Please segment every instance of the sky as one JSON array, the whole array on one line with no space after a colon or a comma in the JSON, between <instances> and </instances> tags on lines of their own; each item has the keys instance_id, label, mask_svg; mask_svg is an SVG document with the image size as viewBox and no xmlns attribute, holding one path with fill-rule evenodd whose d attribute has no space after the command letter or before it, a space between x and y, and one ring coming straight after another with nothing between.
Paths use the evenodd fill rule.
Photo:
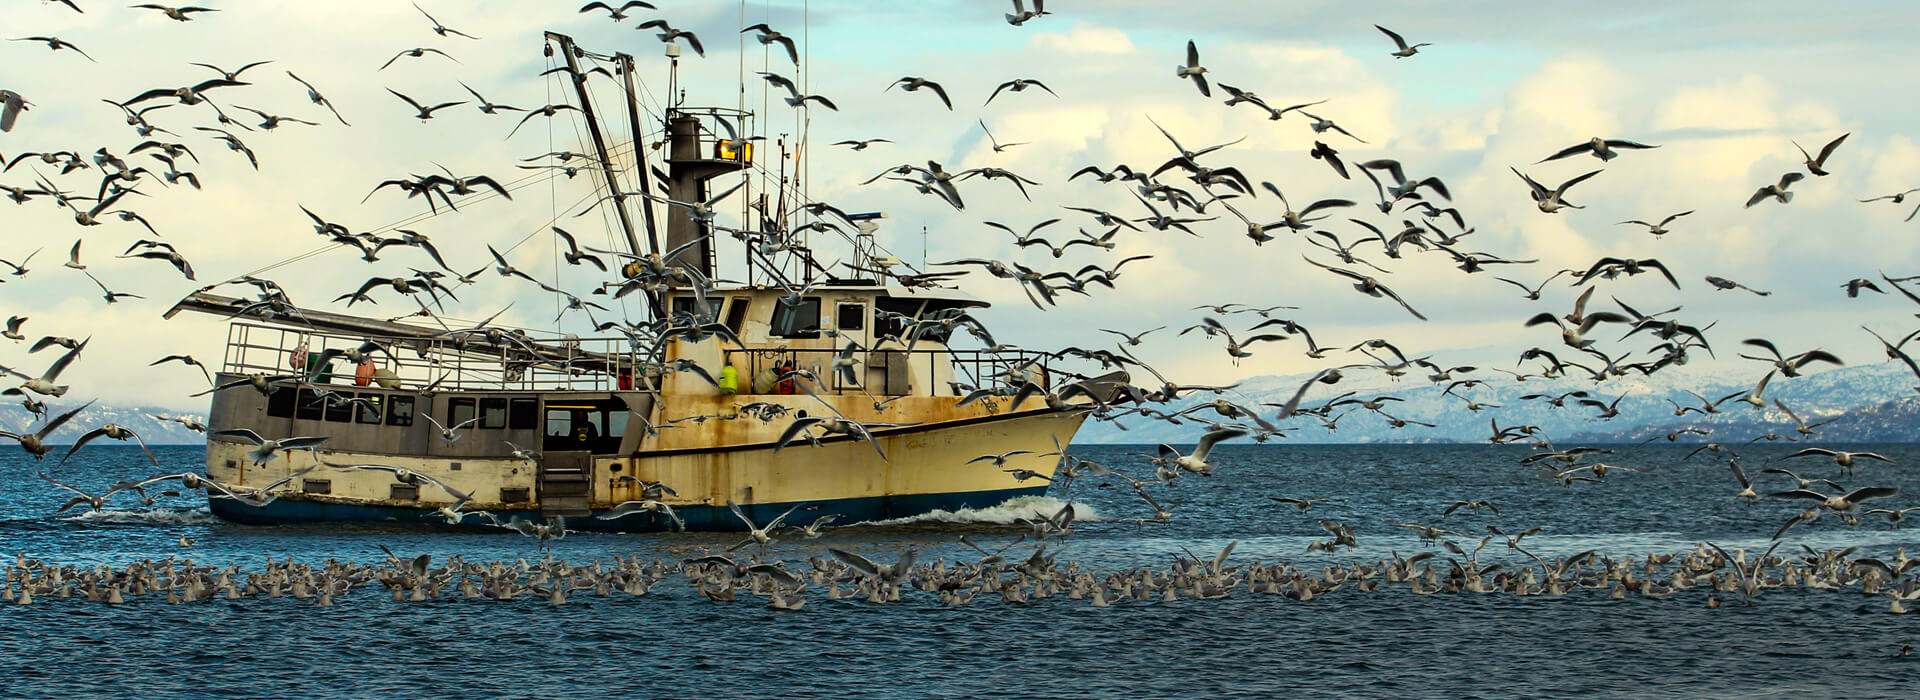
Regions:
<instances>
[{"instance_id":1,"label":"sky","mask_svg":"<svg viewBox=\"0 0 1920 700\"><path fill-rule=\"evenodd\" d=\"M391 249L372 264L314 234L301 206L362 232L398 225L429 235L456 270L483 266L493 244L519 267L581 295L605 280L586 268L562 268L549 226L559 224L597 248L615 243L604 212L576 217L595 184L514 167L547 151L588 150L576 117L535 118L509 138L519 115L483 115L469 103L420 121L389 89L431 102L471 99L462 82L494 101L524 107L572 101L542 50L541 31L567 32L591 51L637 55L643 106L655 114L670 96L662 42L634 25L656 17L699 35L708 53L681 57L677 84L688 104L752 109L763 168L778 171L783 140L808 197L851 211L885 211L879 242L911 263L968 258L1014 260L1048 273L1140 255L1113 288L1037 310L1013 282L972 274L963 286L995 307L982 316L1004 343L1040 348L1109 346L1108 329L1135 332L1166 325L1134 352L1183 382L1226 382L1365 358L1309 359L1299 338L1257 345L1251 358L1229 358L1220 341L1174 333L1201 320L1200 304L1282 305L1326 347L1379 338L1446 363L1512 368L1520 350L1536 345L1564 352L1554 329L1521 324L1537 312L1566 313L1581 290L1560 277L1534 302L1495 276L1535 285L1559 269L1585 269L1602 256L1660 259L1681 279L1678 291L1651 274L1597 282L1594 307L1683 308L1678 318L1711 329L1720 365L1757 376L1767 368L1728 353L1742 338L1769 337L1790 353L1820 346L1858 364L1884 359L1864 324L1892 337L1912 330L1910 302L1896 295L1847 298L1839 286L1850 278L1920 273L1907 206L1856 201L1920 186L1920 153L1910 127L1920 80L1902 67L1917 58L1892 3L1624 3L1058 2L1022 27L1005 23L1011 2L661 2L618 23L566 3L425 1L439 22L480 38L440 37L417 9L403 2L212 2L188 23L116 4L78 0L84 15L57 4L16 0L0 8L5 37L55 36L95 59L30 41L0 41L1 85L33 103L11 133L0 134L0 154L105 148L135 165L160 165L126 153L142 140L107 103L215 77L205 68L268 60L212 99L318 123L236 133L261 158L258 170L193 126L216 126L206 106L170 106L149 116L196 152L203 190L148 181L123 200L194 264L199 280L191 283L162 261L113 257L150 233L133 222L84 227L49 198L0 203L0 259L16 262L38 248L27 275L0 283L0 316L26 315L25 342L0 341L0 364L35 374L54 358L25 351L42 334L94 339L65 377L79 396L204 411L199 372L150 360L180 352L217 364L228 330L215 316L160 314L192 289L253 272L279 281L302 306L342 310L332 299L366 280L432 264L416 251ZM1081 166L1155 168L1175 153L1155 122L1191 149L1238 140L1200 160L1277 186L1297 208L1323 197L1357 200L1320 225L1350 242L1361 219L1392 232L1412 213L1379 214L1365 179L1343 180L1306 152L1320 139L1352 163L1385 157L1445 182L1470 228L1462 249L1539 262L1464 275L1439 251L1386 259L1376 246L1359 255L1391 271L1375 275L1431 319L1423 322L1301 259L1335 262L1292 232L1257 247L1226 209L1212 205L1194 233L1121 230L1114 252L1019 250L986 220L1019 229L1059 216L1044 238L1103 231L1065 205L1145 216L1128 186L1065 179ZM583 317L554 322L555 301L532 285L488 274L446 314L477 320L513 303L503 320L532 329L584 332ZM517 183L512 200L479 199L437 217L390 188L367 197L377 183L437 169ZM992 165L1040 182L1027 199L1003 181L965 180L963 212L898 182L859 185L886 167L933 160L953 171ZM1795 143L1812 148L1851 133L1827 164L1833 174L1796 183L1792 203L1742 206L1755 189L1801 167ZM1219 82L1253 91L1275 106L1305 103L1366 141L1313 132L1297 112L1274 121L1247 105L1226 107ZM762 70L794 77L841 108L796 114L755 75ZM1541 214L1511 167L1550 185L1601 168L1567 195L1583 208ZM99 189L98 169L61 176L33 159L0 176L0 185L32 187L38 174L77 194ZM1605 163L1586 156L1536 163L1594 135L1658 145ZM801 41L803 70L738 31L761 21ZM112 289L144 295L109 305L86 275L62 266L71 243L84 237L83 263ZM1206 99L1173 69L1194 40L1216 94ZM1227 202L1262 223L1286 209L1264 190ZM954 98L951 112L928 93L885 89L904 75L940 81ZM1616 222L1693 211L1661 238ZM310 103L288 70L315 84L352 127ZM1375 23L1432 46L1402 60ZM996 84L1036 78L1056 92L1006 93L983 105ZM1608 352L1642 351L1647 343L1613 341L1622 330L1597 332ZM398 316L414 305L383 291L375 315ZM1713 290L1704 276L1728 278L1771 294ZM828 144L867 137L892 140L860 152ZM726 244L722 274L739 275L739 248ZM614 84L594 77L595 100L613 100ZM394 54L419 46L446 52L393 61ZM744 198L723 205L722 221L738 221ZM821 244L822 260L847 259L844 246ZM995 153L980 121L1001 141L1025 144ZM1237 334L1258 318L1220 317ZM1161 181L1199 191L1170 172Z\"/></svg>"}]
</instances>

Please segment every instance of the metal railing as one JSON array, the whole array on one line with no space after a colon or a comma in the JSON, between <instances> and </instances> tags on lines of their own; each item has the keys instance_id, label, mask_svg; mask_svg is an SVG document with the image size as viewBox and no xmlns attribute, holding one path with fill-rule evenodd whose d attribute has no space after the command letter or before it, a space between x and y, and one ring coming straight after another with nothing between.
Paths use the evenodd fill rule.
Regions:
<instances>
[{"instance_id":1,"label":"metal railing","mask_svg":"<svg viewBox=\"0 0 1920 700\"><path fill-rule=\"evenodd\" d=\"M953 368L952 379L976 388L1006 383L1021 377L1048 387L1051 383L1046 363L1050 356L1044 353L1025 351L988 352L983 350L915 349L859 349L852 352L855 382L850 383L833 366L842 350L775 347L724 350L724 361L741 370L741 376L749 383L767 370L778 376L785 363L793 363L792 367L815 372L831 393L866 393L876 396L903 396L912 394L916 368L924 369L918 376L920 381L930 383L937 380L940 363L947 363ZM951 390L947 387L925 386L924 395L955 395L967 393L965 389Z\"/></svg>"},{"instance_id":2,"label":"metal railing","mask_svg":"<svg viewBox=\"0 0 1920 700\"><path fill-rule=\"evenodd\" d=\"M296 365L312 363L328 349L353 350L371 340L387 350L375 353L377 374L369 382L390 388L423 389L429 386L448 391L545 390L652 390L657 372L644 370L626 338L533 338L537 353L510 346L494 348L485 344L463 343L457 338L401 338L358 336L238 322L229 325L229 335L221 371L236 374L300 375L313 384L354 384L356 367L347 357L332 357L328 367L308 366L296 372Z\"/></svg>"}]
</instances>

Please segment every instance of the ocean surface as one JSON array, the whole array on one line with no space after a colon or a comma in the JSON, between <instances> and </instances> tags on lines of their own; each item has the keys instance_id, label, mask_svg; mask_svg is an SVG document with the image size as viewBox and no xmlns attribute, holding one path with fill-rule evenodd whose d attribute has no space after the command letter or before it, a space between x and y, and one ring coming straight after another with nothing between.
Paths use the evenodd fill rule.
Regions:
<instances>
[{"instance_id":1,"label":"ocean surface","mask_svg":"<svg viewBox=\"0 0 1920 700\"><path fill-rule=\"evenodd\" d=\"M394 602L379 585L357 588L327 608L287 597L171 603L146 595L117 606L51 597L0 608L0 695L24 697L1062 697L1523 697L1527 696L1920 697L1920 655L1895 657L1904 644L1920 644L1920 615L1890 615L1886 596L1791 586L1766 591L1753 606L1707 607L1704 586L1659 599L1584 589L1560 597L1457 593L1420 595L1390 584L1368 593L1349 587L1303 602L1239 589L1223 599L1125 600L1103 608L1062 595L1020 604L985 596L952 608L917 590L888 605L807 592L803 610L777 611L757 596L713 602L675 575L644 596L578 594L559 607L534 594L502 602L449 596L418 603ZM1438 549L1392 522L1436 524L1474 537L1454 538L1470 549L1490 524L1509 532L1540 527L1523 545L1546 560L1593 548L1615 559L1684 551L1703 541L1758 551L1801 504L1780 499L1744 502L1722 459L1683 459L1693 445L1614 446L1608 464L1653 468L1567 488L1520 463L1525 446L1281 446L1226 445L1215 451L1216 476L1188 476L1150 491L1175 517L1143 524L1154 513L1123 483L1094 477L1001 507L830 530L818 540L777 541L765 554L803 570L830 545L888 562L910 547L925 561L979 559L956 538L1003 544L1032 530L1014 519L1080 503L1071 536L1046 541L1049 551L1098 573L1167 566L1190 553L1207 559L1235 541L1228 564L1348 565ZM23 556L54 565L114 565L170 557L257 570L267 560L382 562L381 544L403 555L462 556L471 561L562 559L580 565L622 557L673 562L739 542L738 534L576 534L542 545L517 533L461 531L420 523L252 527L221 522L191 498L163 499L150 508L123 494L103 512L55 512L69 495L35 476L36 470L85 490L157 472L134 447L90 445L67 464L37 463L8 443L0 455L0 558ZM1867 507L1920 506L1920 445L1864 445L1896 463L1866 463L1850 478L1820 457L1779 461L1794 445L1738 446L1761 493L1794 487L1787 477L1759 472L1774 465L1856 486L1899 486L1904 492ZM1776 555L1855 546L1854 556L1920 553L1920 532L1873 516L1852 527L1832 516L1789 531ZM1151 476L1140 446L1087 446L1073 452L1138 477ZM1328 538L1317 519L1338 519L1356 531L1359 547L1309 554L1307 543ZM199 447L156 447L166 472L199 469ZM1482 561L1531 564L1496 539L1481 554ZM1302 513L1269 496L1340 498ZM1463 510L1441 519L1449 503L1485 499L1501 512ZM1007 551L1015 559L1032 553L1029 541Z\"/></svg>"}]
</instances>

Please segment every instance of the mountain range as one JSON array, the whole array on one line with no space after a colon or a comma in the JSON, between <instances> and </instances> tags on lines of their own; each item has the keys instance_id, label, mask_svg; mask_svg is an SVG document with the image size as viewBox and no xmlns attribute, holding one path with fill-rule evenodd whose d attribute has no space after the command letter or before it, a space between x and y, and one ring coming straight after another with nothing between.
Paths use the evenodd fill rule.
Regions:
<instances>
[{"instance_id":1,"label":"mountain range","mask_svg":"<svg viewBox=\"0 0 1920 700\"><path fill-rule=\"evenodd\" d=\"M1690 427L1710 432L1677 436L1677 441L1743 443L1771 434L1780 439L1839 442L1913 442L1920 433L1920 393L1916 393L1916 378L1899 362L1838 368L1787 379L1775 376L1762 393L1763 409L1742 401L1764 372L1759 365L1695 369L1673 366L1655 375L1617 378L1601 383L1575 378L1513 380L1508 376L1478 372L1456 376L1488 379L1484 384L1444 394L1449 382L1435 383L1414 373L1395 380L1373 373L1310 389L1301 407L1315 407L1349 391L1357 400L1389 395L1399 400L1381 400L1383 412L1410 423L1395 428L1387 418L1352 404L1332 410L1336 427L1330 430L1311 417L1296 417L1281 425L1289 442L1344 444L1377 443L1485 443L1493 435L1493 426L1533 425L1557 442L1638 442ZM1116 422L1089 421L1075 440L1087 443L1192 443L1206 424L1183 420L1181 425L1131 415ZM1261 376L1240 382L1225 398L1271 419L1278 409L1258 405L1284 403L1311 375ZM1576 391L1588 391L1587 399L1611 405L1618 414L1602 420L1603 408L1577 403L1584 397L1566 396L1557 407L1549 398ZM1794 420L1774 402L1783 403L1805 422L1823 425L1811 436L1798 433ZM1722 399L1711 413L1675 411ZM1211 420L1227 420L1208 408L1192 415ZM1211 396L1189 397L1176 408L1212 400ZM1485 407L1470 411L1468 400Z\"/></svg>"},{"instance_id":2,"label":"mountain range","mask_svg":"<svg viewBox=\"0 0 1920 700\"><path fill-rule=\"evenodd\" d=\"M181 413L148 406L119 406L95 402L56 431L48 439L49 444L70 444L82 434L104 424L113 423L132 429L149 444L197 444L206 441L203 434L190 430L176 422L157 420L150 416L191 416L204 422L205 414ZM43 425L42 419L28 412L17 403L0 405L0 430L16 433L31 432ZM77 406L79 402L56 399L47 401L49 416L56 416ZM0 447L11 449L8 444L0 443Z\"/></svg>"}]
</instances>

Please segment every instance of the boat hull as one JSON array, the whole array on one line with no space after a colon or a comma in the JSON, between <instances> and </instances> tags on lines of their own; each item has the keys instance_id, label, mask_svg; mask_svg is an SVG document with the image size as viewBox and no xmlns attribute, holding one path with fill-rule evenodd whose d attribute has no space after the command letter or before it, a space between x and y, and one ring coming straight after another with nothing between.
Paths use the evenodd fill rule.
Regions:
<instances>
[{"instance_id":1,"label":"boat hull","mask_svg":"<svg viewBox=\"0 0 1920 700\"><path fill-rule=\"evenodd\" d=\"M827 514L840 514L835 524L894 520L940 511L987 508L1019 498L1046 495L1047 485L1026 488L958 493L901 495L790 503L760 503L742 507L757 523L769 522L791 508L801 508L787 519L796 525L804 525ZM256 508L230 499L209 499L209 510L222 519L246 525L271 525L340 522L447 522L432 509L376 504L323 502L288 496ZM675 524L663 514L644 512L609 520L597 518L610 510L602 508L589 517L567 518L567 530L602 532L660 532L676 530ZM689 505L675 509L689 531L744 531L744 525L724 506ZM536 510L498 514L543 523L549 521ZM483 516L469 515L459 524L477 526L489 523Z\"/></svg>"},{"instance_id":2,"label":"boat hull","mask_svg":"<svg viewBox=\"0 0 1920 700\"><path fill-rule=\"evenodd\" d=\"M536 467L523 460L401 456L325 450L283 453L261 466L250 463L245 442L209 441L208 473L223 484L256 489L279 482L272 501L257 507L232 499L209 499L209 509L224 520L253 525L329 522L402 521L447 522L436 510L453 504L454 496L426 481L412 487L399 483L392 471L338 466L375 464L403 468L473 497L461 509L541 522L563 515L574 530L642 532L674 529L676 524L663 513L641 512L614 519L598 519L625 502L646 500L641 482L665 483L677 493L663 498L690 531L741 531L747 526L727 506L736 502L756 523L763 524L798 506L786 524L802 526L831 513L841 516L834 524L900 519L942 510L991 507L1019 497L1045 495L1060 457L1046 454L1069 442L1085 417L1082 411L1035 410L879 429L870 441L830 437L817 442L739 444L713 449L671 449L592 457L585 466L584 498L574 507L558 508ZM975 460L984 454L1023 450L999 463ZM471 512L461 524L491 524L489 517Z\"/></svg>"}]
</instances>

